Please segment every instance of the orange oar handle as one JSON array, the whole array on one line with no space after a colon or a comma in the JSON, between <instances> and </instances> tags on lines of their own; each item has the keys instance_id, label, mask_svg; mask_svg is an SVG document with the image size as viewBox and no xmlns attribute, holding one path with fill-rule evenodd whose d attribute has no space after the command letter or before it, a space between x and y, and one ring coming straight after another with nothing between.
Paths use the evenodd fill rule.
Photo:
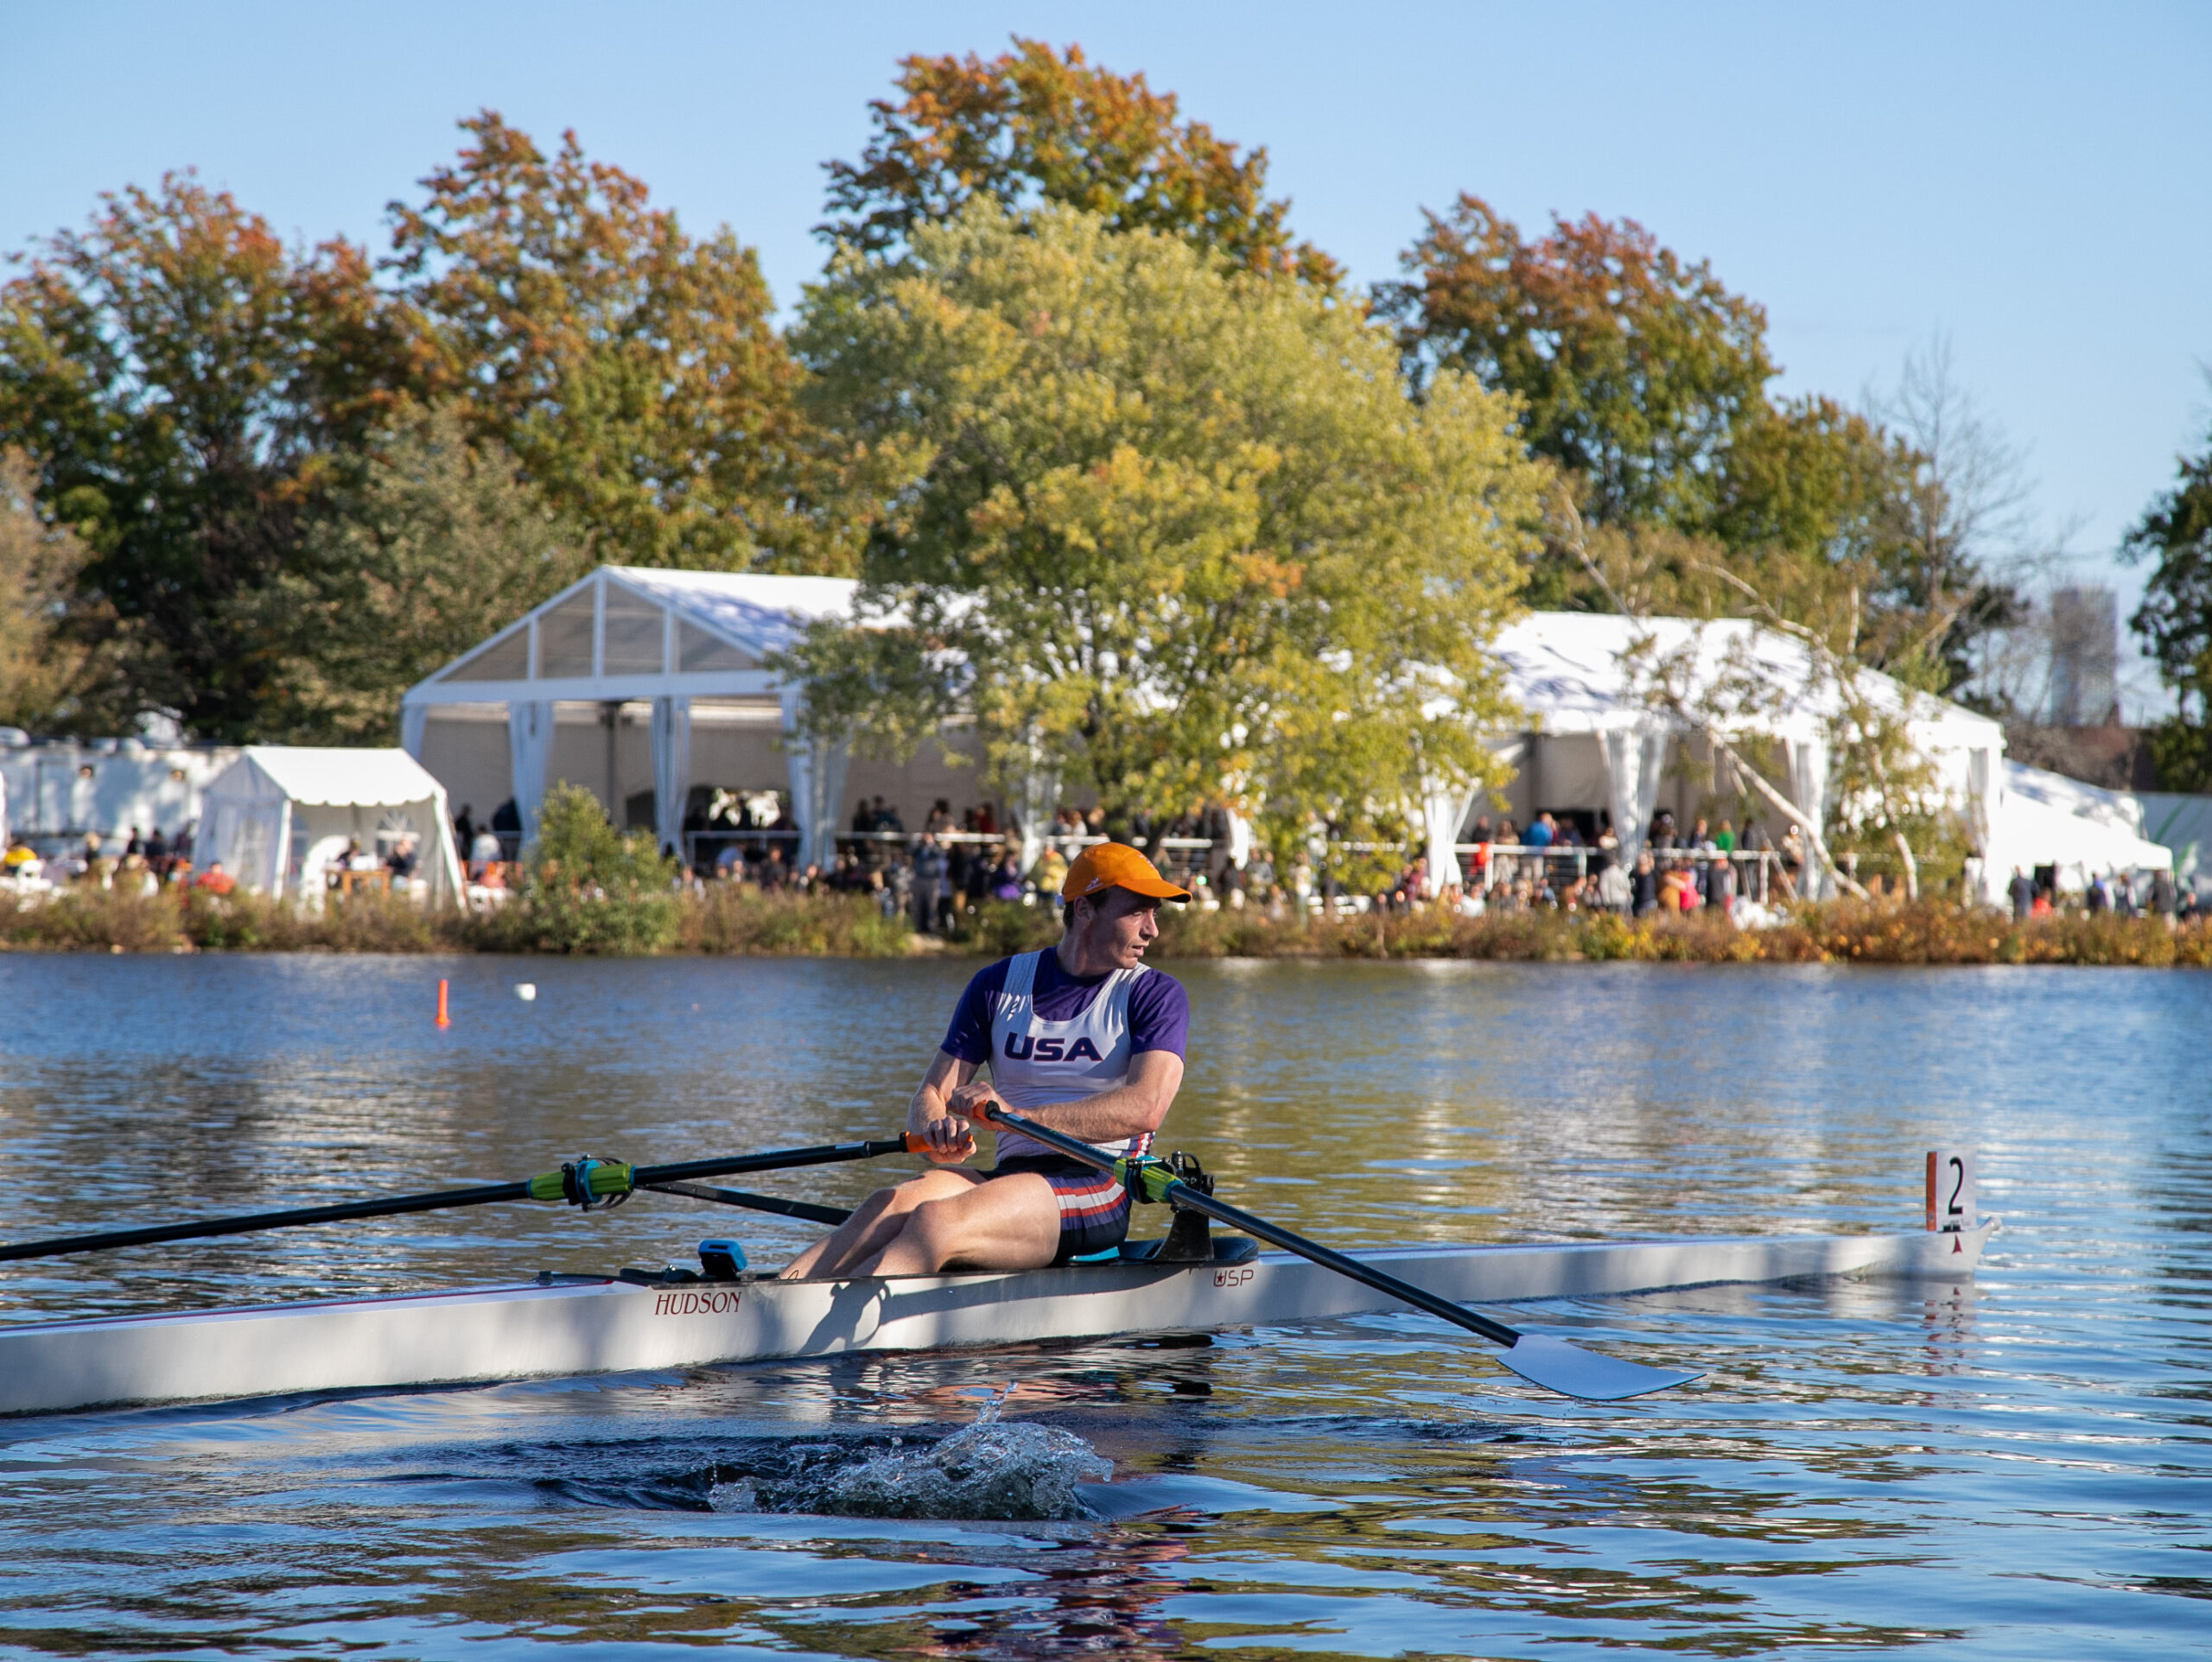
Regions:
<instances>
[{"instance_id":1,"label":"orange oar handle","mask_svg":"<svg viewBox=\"0 0 2212 1662\"><path fill-rule=\"evenodd\" d=\"M909 1132L903 1134L904 1146L908 1152L923 1155L942 1164L950 1164L967 1156L950 1156L932 1148L927 1139L918 1133ZM972 1138L969 1144L971 1153L974 1146Z\"/></svg>"}]
</instances>

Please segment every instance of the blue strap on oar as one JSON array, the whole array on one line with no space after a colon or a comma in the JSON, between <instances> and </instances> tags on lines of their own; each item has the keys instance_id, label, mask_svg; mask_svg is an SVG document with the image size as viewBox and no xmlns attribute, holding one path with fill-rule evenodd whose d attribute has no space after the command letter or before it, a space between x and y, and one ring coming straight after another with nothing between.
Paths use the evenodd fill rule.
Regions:
<instances>
[{"instance_id":1,"label":"blue strap on oar","mask_svg":"<svg viewBox=\"0 0 2212 1662\"><path fill-rule=\"evenodd\" d=\"M606 1209L624 1202L634 1190L633 1168L626 1163L582 1156L561 1167L562 1197L583 1210Z\"/></svg>"}]
</instances>

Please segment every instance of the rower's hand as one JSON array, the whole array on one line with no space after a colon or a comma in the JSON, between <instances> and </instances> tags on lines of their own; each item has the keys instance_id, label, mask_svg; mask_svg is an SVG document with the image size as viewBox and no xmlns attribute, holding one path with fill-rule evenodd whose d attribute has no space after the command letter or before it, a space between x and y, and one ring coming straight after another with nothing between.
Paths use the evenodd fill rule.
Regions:
<instances>
[{"instance_id":1,"label":"rower's hand","mask_svg":"<svg viewBox=\"0 0 2212 1662\"><path fill-rule=\"evenodd\" d=\"M976 1080L957 1088L948 1100L948 1107L950 1112L965 1119L990 1123L995 1111L1007 1107L988 1082Z\"/></svg>"},{"instance_id":2,"label":"rower's hand","mask_svg":"<svg viewBox=\"0 0 2212 1662\"><path fill-rule=\"evenodd\" d=\"M956 1113L923 1120L912 1126L913 1132L925 1141L926 1147L920 1151L934 1164L956 1164L965 1160L976 1152L976 1145L969 1120Z\"/></svg>"}]
</instances>

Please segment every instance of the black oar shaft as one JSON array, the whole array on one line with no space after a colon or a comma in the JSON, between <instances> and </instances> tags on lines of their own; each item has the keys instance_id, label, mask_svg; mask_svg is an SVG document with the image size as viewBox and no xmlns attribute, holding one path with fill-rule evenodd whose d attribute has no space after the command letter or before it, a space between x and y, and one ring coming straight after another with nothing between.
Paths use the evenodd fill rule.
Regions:
<instances>
[{"instance_id":1,"label":"black oar shaft","mask_svg":"<svg viewBox=\"0 0 2212 1662\"><path fill-rule=\"evenodd\" d=\"M1168 1189L1172 1202L1200 1212L1225 1225L1270 1243L1509 1348L1522 1336L1518 1329L1476 1313L1394 1276L1199 1192L1178 1181Z\"/></svg>"},{"instance_id":2,"label":"black oar shaft","mask_svg":"<svg viewBox=\"0 0 2212 1662\"><path fill-rule=\"evenodd\" d=\"M1169 1202L1195 1211L1346 1276L1510 1348L1521 1338L1520 1330L1477 1314L1406 1281L1287 1230L1176 1180L1166 1186ZM995 1106L990 1112L989 1123L1003 1125L1076 1159L1101 1170L1111 1170L1116 1161L1089 1145Z\"/></svg>"},{"instance_id":3,"label":"black oar shaft","mask_svg":"<svg viewBox=\"0 0 2212 1662\"><path fill-rule=\"evenodd\" d=\"M753 1170L780 1170L868 1158L910 1151L913 1144L903 1137L849 1143L742 1157L716 1158L634 1168L636 1185L733 1175Z\"/></svg>"},{"instance_id":4,"label":"black oar shaft","mask_svg":"<svg viewBox=\"0 0 2212 1662\"><path fill-rule=\"evenodd\" d=\"M10 1260L314 1225L528 1198L529 1183L522 1182L435 1192L416 1196L305 1208L0 1245L0 1260Z\"/></svg>"},{"instance_id":5,"label":"black oar shaft","mask_svg":"<svg viewBox=\"0 0 2212 1662\"><path fill-rule=\"evenodd\" d=\"M531 1198L529 1180L407 1196L302 1208L0 1245L0 1262L351 1221ZM634 1188L758 1170L780 1170L874 1158L906 1151L912 1145L903 1137L633 1168L631 1179Z\"/></svg>"},{"instance_id":6,"label":"black oar shaft","mask_svg":"<svg viewBox=\"0 0 2212 1662\"><path fill-rule=\"evenodd\" d=\"M688 1182L669 1182L641 1185L655 1191L740 1207L832 1226L845 1222L851 1215L849 1210Z\"/></svg>"}]
</instances>

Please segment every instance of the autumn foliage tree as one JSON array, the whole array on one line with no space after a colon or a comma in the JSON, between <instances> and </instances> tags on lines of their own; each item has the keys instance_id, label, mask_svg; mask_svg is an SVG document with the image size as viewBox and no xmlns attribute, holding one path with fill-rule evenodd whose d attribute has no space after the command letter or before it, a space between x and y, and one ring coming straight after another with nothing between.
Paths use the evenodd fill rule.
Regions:
<instances>
[{"instance_id":1,"label":"autumn foliage tree","mask_svg":"<svg viewBox=\"0 0 2212 1662\"><path fill-rule=\"evenodd\" d=\"M339 240L310 251L289 251L264 220L186 174L109 196L88 228L49 238L0 294L0 439L35 458L42 508L91 549L75 580L80 599L111 612L124 638L116 641L132 708L168 710L200 735L230 739L251 734L271 663L239 600L286 568L317 486L316 462L334 447L365 440L415 370L416 340L376 290L364 251Z\"/></svg>"},{"instance_id":2,"label":"autumn foliage tree","mask_svg":"<svg viewBox=\"0 0 2212 1662\"><path fill-rule=\"evenodd\" d=\"M1014 38L1014 50L992 59L912 56L900 60L897 99L873 102L874 135L857 162L830 162L827 234L872 254L903 244L920 225L952 219L969 200L983 195L1015 212L1041 202L1059 203L1099 217L1110 230L1156 230L1220 253L1233 265L1259 272L1292 272L1327 289L1342 279L1338 263L1309 244L1294 242L1285 225L1289 202L1266 195L1267 151L1242 151L1201 123L1182 120L1174 94L1152 92L1142 75L1122 76L1089 63L1077 45L1058 53L1043 41Z\"/></svg>"},{"instance_id":3,"label":"autumn foliage tree","mask_svg":"<svg viewBox=\"0 0 2212 1662\"><path fill-rule=\"evenodd\" d=\"M1688 263L1633 221L1557 220L1549 234L1532 241L1478 197L1463 193L1447 214L1427 214L1426 232L1402 259L1408 278L1382 291L1382 308L1397 320L1410 366L1417 377L1449 365L1521 400L1523 435L1532 452L1554 460L1579 483L1585 517L1596 523L1660 523L1690 531L1706 528L1719 506L1727 454L1740 432L1765 414L1764 385L1776 371L1764 347L1764 311L1727 291L1704 263Z\"/></svg>"},{"instance_id":4,"label":"autumn foliage tree","mask_svg":"<svg viewBox=\"0 0 2212 1662\"><path fill-rule=\"evenodd\" d=\"M395 270L436 354L416 388L419 396L458 400L474 433L498 443L557 510L597 530L609 554L635 564L741 569L759 563L818 567L818 546L792 503L804 444L791 396L797 370L771 322L772 302L755 255L725 228L702 240L688 235L672 212L652 206L643 181L584 155L573 131L552 155L489 110L461 124L469 138L454 162L427 176L419 205L394 204Z\"/></svg>"},{"instance_id":5,"label":"autumn foliage tree","mask_svg":"<svg viewBox=\"0 0 2212 1662\"><path fill-rule=\"evenodd\" d=\"M1974 640L2012 617L2017 599L1987 564L2008 498L2003 452L1958 393L1942 346L1910 359L1891 408L1878 416L1818 395L1774 400L1764 311L1630 220L1555 219L1548 234L1531 239L1479 198L1463 194L1402 257L1407 278L1378 292L1379 308L1395 321L1409 373L1416 379L1453 365L1521 401L1521 432L1533 452L1554 464L1579 526L1572 540L1554 532L1529 567L1531 604L1609 609L1582 556L1598 557L1613 588L1665 613L1746 616L1763 607L1816 628L1847 658L1933 691L1952 692L1970 678Z\"/></svg>"}]
</instances>

